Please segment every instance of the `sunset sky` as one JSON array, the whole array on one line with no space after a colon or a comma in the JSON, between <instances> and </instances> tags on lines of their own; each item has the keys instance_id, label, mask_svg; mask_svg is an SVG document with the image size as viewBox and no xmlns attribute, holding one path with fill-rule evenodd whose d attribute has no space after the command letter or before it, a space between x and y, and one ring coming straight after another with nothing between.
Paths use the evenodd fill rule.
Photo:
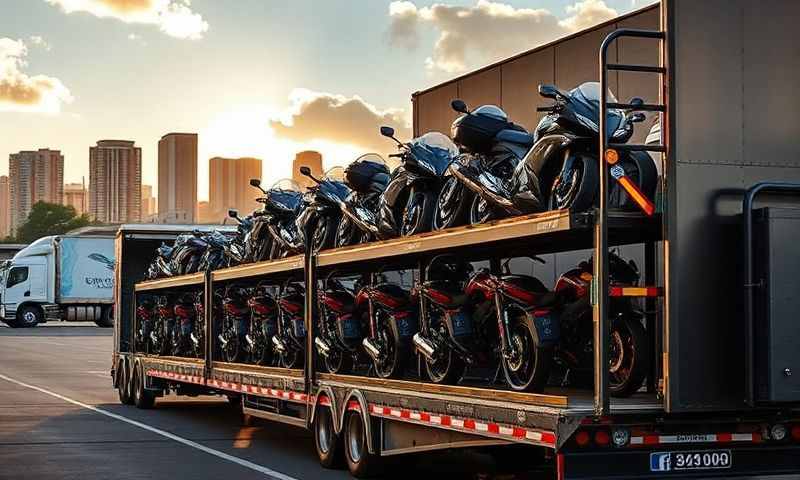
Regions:
<instances>
[{"instance_id":1,"label":"sunset sky","mask_svg":"<svg viewBox=\"0 0 800 480\"><path fill-rule=\"evenodd\" d=\"M314 0L0 0L0 174L8 174L8 154L22 150L48 147L62 150L65 156L65 182L88 178L88 148L100 139L134 139L143 152L143 183L156 185L156 143L163 134L174 131L199 133L199 189L201 200L207 197L207 159L213 155L262 157L266 184L289 174L292 155L301 148L322 150L326 167L351 161L360 152L392 149L377 131L379 124L395 125L403 138L409 134L410 94L465 72L653 2L649 0L503 0L501 4L484 0L446 1Z\"/></svg>"}]
</instances>

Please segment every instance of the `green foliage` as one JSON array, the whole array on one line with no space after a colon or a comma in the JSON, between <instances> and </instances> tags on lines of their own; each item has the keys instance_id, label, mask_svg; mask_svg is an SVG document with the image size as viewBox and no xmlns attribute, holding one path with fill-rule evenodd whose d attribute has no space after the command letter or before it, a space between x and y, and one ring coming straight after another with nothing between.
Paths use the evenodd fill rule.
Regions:
<instances>
[{"instance_id":1,"label":"green foliage","mask_svg":"<svg viewBox=\"0 0 800 480\"><path fill-rule=\"evenodd\" d=\"M43 202L37 202L32 208L27 220L17 230L16 241L23 243L30 243L44 236L53 235L59 235L75 229L87 226L91 224L90 218L85 214L78 217L74 207L51 203Z\"/></svg>"}]
</instances>

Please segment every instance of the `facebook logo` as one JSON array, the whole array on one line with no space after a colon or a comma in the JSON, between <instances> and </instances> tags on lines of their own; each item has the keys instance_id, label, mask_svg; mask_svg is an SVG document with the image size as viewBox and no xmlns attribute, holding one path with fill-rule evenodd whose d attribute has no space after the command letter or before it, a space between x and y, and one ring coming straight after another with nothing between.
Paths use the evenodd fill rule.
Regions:
<instances>
[{"instance_id":1,"label":"facebook logo","mask_svg":"<svg viewBox=\"0 0 800 480\"><path fill-rule=\"evenodd\" d=\"M671 470L671 453L667 452L659 452L655 453L650 453L650 470L654 472L665 472Z\"/></svg>"}]
</instances>

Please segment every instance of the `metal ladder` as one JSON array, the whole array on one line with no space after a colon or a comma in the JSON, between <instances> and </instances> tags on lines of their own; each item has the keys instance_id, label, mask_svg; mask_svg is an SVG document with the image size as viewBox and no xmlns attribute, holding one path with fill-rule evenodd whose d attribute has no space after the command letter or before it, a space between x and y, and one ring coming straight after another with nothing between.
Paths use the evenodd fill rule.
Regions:
<instances>
[{"instance_id":1,"label":"metal ladder","mask_svg":"<svg viewBox=\"0 0 800 480\"><path fill-rule=\"evenodd\" d=\"M637 104L608 102L608 70L658 74L661 80L661 99L667 99L666 34L662 31L631 29L618 29L607 36L602 43L599 54L600 91L599 120L599 168L600 172L599 207L596 213L594 235L594 273L593 277L595 297L593 304L594 348L594 412L597 417L611 413L608 383L609 345L610 328L608 314L609 284L608 195L609 167L606 152L610 149L622 151L638 151L667 152L665 115L661 121L661 144L657 145L609 143L606 124L608 109L619 109L629 111L645 111L658 112L666 114L667 110L665 104ZM614 41L623 37L653 39L658 40L661 48L659 66L608 63L608 48Z\"/></svg>"}]
</instances>

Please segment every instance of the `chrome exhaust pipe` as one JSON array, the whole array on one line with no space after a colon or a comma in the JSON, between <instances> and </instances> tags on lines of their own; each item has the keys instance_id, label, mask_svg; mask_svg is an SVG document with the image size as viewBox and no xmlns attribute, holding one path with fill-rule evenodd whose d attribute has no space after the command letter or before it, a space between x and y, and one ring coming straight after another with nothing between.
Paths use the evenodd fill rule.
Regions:
<instances>
[{"instance_id":1,"label":"chrome exhaust pipe","mask_svg":"<svg viewBox=\"0 0 800 480\"><path fill-rule=\"evenodd\" d=\"M433 342L428 339L423 337L421 333L417 333L413 336L412 341L417 351L425 357L429 361L434 361L436 354L436 347Z\"/></svg>"},{"instance_id":2,"label":"chrome exhaust pipe","mask_svg":"<svg viewBox=\"0 0 800 480\"><path fill-rule=\"evenodd\" d=\"M252 348L255 344L255 342L250 334L246 334L245 337L245 339L248 345Z\"/></svg>"},{"instance_id":3,"label":"chrome exhaust pipe","mask_svg":"<svg viewBox=\"0 0 800 480\"><path fill-rule=\"evenodd\" d=\"M320 355L327 358L329 355L332 347L327 341L320 337L316 337L314 341L317 350Z\"/></svg>"},{"instance_id":4,"label":"chrome exhaust pipe","mask_svg":"<svg viewBox=\"0 0 800 480\"><path fill-rule=\"evenodd\" d=\"M225 345L226 346L229 340L222 334L218 335L218 339L224 348Z\"/></svg>"},{"instance_id":5,"label":"chrome exhaust pipe","mask_svg":"<svg viewBox=\"0 0 800 480\"><path fill-rule=\"evenodd\" d=\"M381 356L381 352L379 348L368 338L363 338L362 344L367 354L375 361L379 361Z\"/></svg>"},{"instance_id":6,"label":"chrome exhaust pipe","mask_svg":"<svg viewBox=\"0 0 800 480\"><path fill-rule=\"evenodd\" d=\"M286 352L287 348L285 343L277 336L273 336L272 338L272 342L276 350L276 351L281 352L281 353Z\"/></svg>"}]
</instances>

